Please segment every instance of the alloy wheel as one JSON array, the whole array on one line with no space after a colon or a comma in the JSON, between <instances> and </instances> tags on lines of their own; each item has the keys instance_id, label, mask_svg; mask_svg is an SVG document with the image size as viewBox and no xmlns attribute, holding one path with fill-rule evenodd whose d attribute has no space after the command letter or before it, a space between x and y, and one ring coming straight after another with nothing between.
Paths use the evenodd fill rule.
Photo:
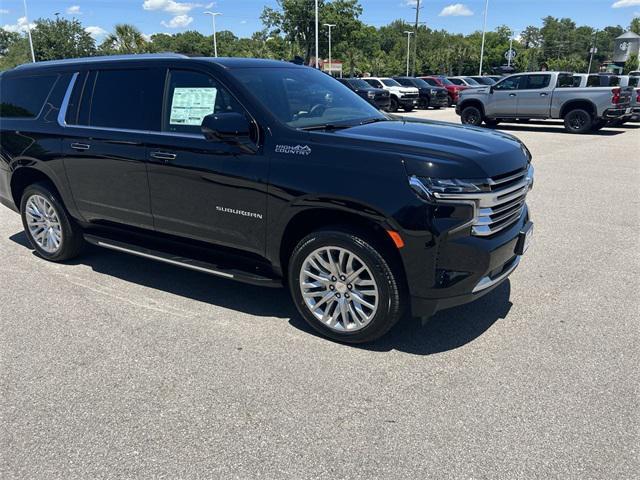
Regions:
<instances>
[{"instance_id":1,"label":"alloy wheel","mask_svg":"<svg viewBox=\"0 0 640 480\"><path fill-rule=\"evenodd\" d=\"M59 216L52 204L44 197L40 195L34 194L26 201L25 215L29 233L34 242L44 251L51 254L55 253L61 248L63 235Z\"/></svg>"}]
</instances>

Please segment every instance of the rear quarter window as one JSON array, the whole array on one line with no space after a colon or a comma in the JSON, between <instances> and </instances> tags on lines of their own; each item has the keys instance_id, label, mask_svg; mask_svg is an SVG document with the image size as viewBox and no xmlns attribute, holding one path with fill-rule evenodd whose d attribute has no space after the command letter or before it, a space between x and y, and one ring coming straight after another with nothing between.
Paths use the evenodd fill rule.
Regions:
<instances>
[{"instance_id":1,"label":"rear quarter window","mask_svg":"<svg viewBox=\"0 0 640 480\"><path fill-rule=\"evenodd\" d=\"M0 117L7 118L36 118L40 112L58 78L57 74L52 75L22 76L0 77Z\"/></svg>"}]
</instances>

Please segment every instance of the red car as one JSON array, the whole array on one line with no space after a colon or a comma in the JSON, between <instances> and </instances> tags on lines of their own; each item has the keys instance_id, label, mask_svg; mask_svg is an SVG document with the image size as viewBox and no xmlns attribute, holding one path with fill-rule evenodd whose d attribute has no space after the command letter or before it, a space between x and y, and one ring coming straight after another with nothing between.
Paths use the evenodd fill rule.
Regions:
<instances>
[{"instance_id":1,"label":"red car","mask_svg":"<svg viewBox=\"0 0 640 480\"><path fill-rule=\"evenodd\" d=\"M420 77L417 77L422 79L431 85L436 86L442 87L446 88L449 96L449 106L452 106L453 104L457 104L460 91L461 91L466 89L470 87L456 85L443 76L424 76Z\"/></svg>"}]
</instances>

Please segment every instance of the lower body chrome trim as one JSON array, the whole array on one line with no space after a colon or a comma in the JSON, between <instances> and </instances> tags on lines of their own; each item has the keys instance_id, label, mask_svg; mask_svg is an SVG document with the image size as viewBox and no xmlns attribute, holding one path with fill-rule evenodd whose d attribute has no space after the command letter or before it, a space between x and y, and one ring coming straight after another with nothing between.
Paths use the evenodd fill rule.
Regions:
<instances>
[{"instance_id":1,"label":"lower body chrome trim","mask_svg":"<svg viewBox=\"0 0 640 480\"><path fill-rule=\"evenodd\" d=\"M516 256L512 263L508 268L495 278L491 278L490 276L486 276L481 279L471 292L476 293L482 291L495 285L503 280L508 276L515 270L519 263L521 256Z\"/></svg>"}]
</instances>

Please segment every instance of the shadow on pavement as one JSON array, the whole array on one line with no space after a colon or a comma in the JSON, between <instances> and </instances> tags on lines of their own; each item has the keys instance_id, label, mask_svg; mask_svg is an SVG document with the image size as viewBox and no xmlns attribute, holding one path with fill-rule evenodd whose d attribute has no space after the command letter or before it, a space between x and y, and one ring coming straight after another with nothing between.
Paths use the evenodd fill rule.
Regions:
<instances>
[{"instance_id":1,"label":"shadow on pavement","mask_svg":"<svg viewBox=\"0 0 640 480\"><path fill-rule=\"evenodd\" d=\"M97 272L150 288L160 290L187 298L256 316L281 318L289 320L290 325L311 335L318 335L296 311L287 289L264 288L235 282L137 257L91 246L87 246L81 257L67 264L72 265L87 265ZM396 350L419 355L427 355L455 349L472 341L484 333L498 320L506 317L511 307L510 296L510 284L508 279L493 291L475 302L438 313L423 325L421 321L406 315L386 336L375 342L351 347L382 352ZM10 240L29 249L24 231L10 236Z\"/></svg>"},{"instance_id":2,"label":"shadow on pavement","mask_svg":"<svg viewBox=\"0 0 640 480\"><path fill-rule=\"evenodd\" d=\"M494 129L505 131L515 132L522 131L549 133L559 133L568 135L572 135L565 131L562 123L539 122L530 122L524 123L501 123ZM605 127L598 131L589 132L581 135L582 136L615 136L625 133L624 130L619 130L619 128L623 128L627 126L625 125L621 127ZM612 130L612 128L616 128L616 130Z\"/></svg>"}]
</instances>

